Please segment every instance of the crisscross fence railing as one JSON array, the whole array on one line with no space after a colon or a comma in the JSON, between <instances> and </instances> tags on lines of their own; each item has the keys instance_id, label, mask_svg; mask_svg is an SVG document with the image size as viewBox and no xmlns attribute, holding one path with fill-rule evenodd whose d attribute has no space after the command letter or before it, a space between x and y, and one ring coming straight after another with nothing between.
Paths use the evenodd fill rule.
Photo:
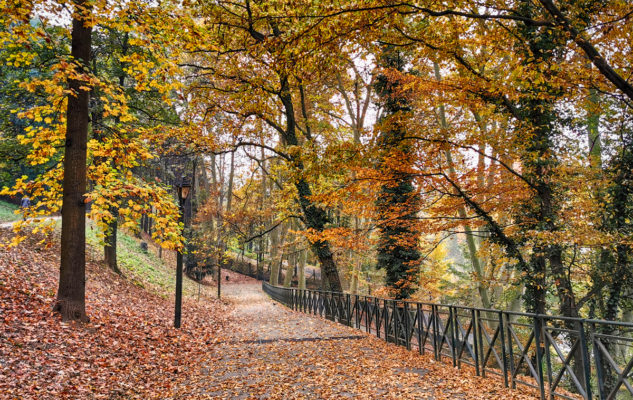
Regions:
<instances>
[{"instance_id":1,"label":"crisscross fence railing","mask_svg":"<svg viewBox=\"0 0 633 400\"><path fill-rule=\"evenodd\" d=\"M506 387L528 386L537 390L542 399L633 399L633 324L629 323L553 316L421 302L403 301L333 292L272 286L264 282L263 289L271 298L297 311L317 315L366 332L423 354L429 352L438 360L448 360L456 367L471 365L478 376L498 375Z\"/></svg>"}]
</instances>

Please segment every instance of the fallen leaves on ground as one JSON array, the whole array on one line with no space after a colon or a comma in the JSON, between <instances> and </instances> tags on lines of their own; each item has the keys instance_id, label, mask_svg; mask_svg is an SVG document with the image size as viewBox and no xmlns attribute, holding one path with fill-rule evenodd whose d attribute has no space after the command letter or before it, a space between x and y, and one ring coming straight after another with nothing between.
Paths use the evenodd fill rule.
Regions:
<instances>
[{"instance_id":1,"label":"fallen leaves on ground","mask_svg":"<svg viewBox=\"0 0 633 400\"><path fill-rule=\"evenodd\" d=\"M38 245L34 237L27 246L10 250L0 250L0 398L7 399L124 399L205 399L340 399L534 399L535 392L505 389L499 379L476 378L471 370L459 370L428 355L420 355L363 333L320 318L292 311L268 299L261 291L260 284L250 278L226 271L230 281L222 280L223 295L231 300L232 306L207 297L198 302L190 298L184 302L182 329L172 329L173 302L130 283L95 262L88 264L87 300L90 322L86 324L65 324L51 311L56 291L59 250Z\"/></svg>"},{"instance_id":2,"label":"fallen leaves on ground","mask_svg":"<svg viewBox=\"0 0 633 400\"><path fill-rule=\"evenodd\" d=\"M180 392L182 398L264 399L536 399L536 391L526 389L512 390L504 388L501 379L476 377L473 368L457 369L444 362L436 362L431 355L420 355L361 332L317 317L295 312L270 300L262 293L260 283L245 283L238 285L227 285L225 293L235 304L233 318L237 322L231 341L221 341L210 349L200 376L193 377L188 386Z\"/></svg>"},{"instance_id":3,"label":"fallen leaves on ground","mask_svg":"<svg viewBox=\"0 0 633 400\"><path fill-rule=\"evenodd\" d=\"M106 269L100 263L90 262L87 269L87 312L91 322L86 324L62 323L58 315L52 313L58 279L59 249L55 246L49 250L37 244L39 238L32 237L27 245L9 251L0 249L0 398L11 399L169 398L177 387L198 371L197 366L209 343L218 339L227 322L228 306L214 299L194 300L186 299L183 306L183 327L179 330L173 329L173 301L138 287Z\"/></svg>"}]
</instances>

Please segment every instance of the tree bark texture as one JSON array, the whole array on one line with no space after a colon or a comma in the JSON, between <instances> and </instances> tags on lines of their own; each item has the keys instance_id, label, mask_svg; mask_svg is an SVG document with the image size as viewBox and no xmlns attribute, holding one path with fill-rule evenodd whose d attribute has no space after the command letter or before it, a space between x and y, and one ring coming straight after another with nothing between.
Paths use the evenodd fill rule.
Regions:
<instances>
[{"instance_id":1,"label":"tree bark texture","mask_svg":"<svg viewBox=\"0 0 633 400\"><path fill-rule=\"evenodd\" d=\"M53 310L60 313L64 321L73 320L84 321L88 320L85 310L85 205L87 158L87 143L89 116L89 91L82 89L86 82L78 79L69 79L68 85L72 92L68 97L66 141L65 145L62 214L61 251L60 276L56 303ZM83 24L90 12L89 3L83 0L75 0L75 12L72 23L71 55L80 65L78 73L87 71L90 60L92 27Z\"/></svg>"},{"instance_id":2,"label":"tree bark texture","mask_svg":"<svg viewBox=\"0 0 633 400\"><path fill-rule=\"evenodd\" d=\"M299 202L303 213L305 225L309 228L313 229L318 232L323 232L328 219L325 210L319 207L311 200L312 192L308 182L302 178L298 178L295 183L299 198ZM342 286L330 244L327 240L320 240L311 243L311 247L318 258L320 263L323 276L323 282L327 281L329 290L337 292L342 292ZM287 125L283 137L285 143L290 146L299 146L296 134L296 122L294 109L287 76L281 79L280 98L284 107ZM304 170L304 165L299 156L291 156L291 162L293 166L299 170Z\"/></svg>"},{"instance_id":3,"label":"tree bark texture","mask_svg":"<svg viewBox=\"0 0 633 400\"><path fill-rule=\"evenodd\" d=\"M115 207L111 207L110 211L112 214L112 218L108 224L106 235L104 237L104 259L106 264L110 269L118 274L121 274L117 261L117 240L118 218L118 209Z\"/></svg>"}]
</instances>

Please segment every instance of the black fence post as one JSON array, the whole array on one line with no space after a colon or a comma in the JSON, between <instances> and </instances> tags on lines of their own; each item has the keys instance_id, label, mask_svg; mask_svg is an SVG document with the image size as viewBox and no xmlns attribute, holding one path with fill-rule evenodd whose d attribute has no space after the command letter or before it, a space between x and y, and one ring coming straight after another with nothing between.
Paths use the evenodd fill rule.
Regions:
<instances>
[{"instance_id":1,"label":"black fence post","mask_svg":"<svg viewBox=\"0 0 633 400\"><path fill-rule=\"evenodd\" d=\"M423 318L423 313L421 309L421 305L420 303L416 303L417 325L417 334L418 348L419 354L424 354L424 347L422 343L422 333L424 325Z\"/></svg>"},{"instance_id":2,"label":"black fence post","mask_svg":"<svg viewBox=\"0 0 633 400\"><path fill-rule=\"evenodd\" d=\"M450 324L451 342L451 355L452 359L453 367L457 366L456 338L455 323L454 325L455 318L454 314L456 309L452 306L449 306L449 313L447 321L446 329L448 329Z\"/></svg>"},{"instance_id":3,"label":"black fence post","mask_svg":"<svg viewBox=\"0 0 633 400\"><path fill-rule=\"evenodd\" d=\"M410 319L408 303L408 302L404 302L404 314L405 318L404 322L405 334L405 344L407 349L411 351L411 340Z\"/></svg>"},{"instance_id":4,"label":"black fence post","mask_svg":"<svg viewBox=\"0 0 633 400\"><path fill-rule=\"evenodd\" d=\"M501 342L502 360L503 366L502 364L502 369L504 382L504 386L508 388L507 364L508 366L507 357L505 339L505 333L503 313L500 311L498 312L499 326L500 338Z\"/></svg>"},{"instance_id":5,"label":"black fence post","mask_svg":"<svg viewBox=\"0 0 633 400\"><path fill-rule=\"evenodd\" d=\"M544 379L542 362L543 350L541 346L542 321L539 315L534 315L533 325L536 351L537 373L537 379L539 387L541 399L546 399L545 392Z\"/></svg>"},{"instance_id":6,"label":"black fence post","mask_svg":"<svg viewBox=\"0 0 633 400\"><path fill-rule=\"evenodd\" d=\"M301 289L296 289L298 290L299 300L299 306L300 310L304 313L306 313L306 291Z\"/></svg>"},{"instance_id":7,"label":"black fence post","mask_svg":"<svg viewBox=\"0 0 633 400\"><path fill-rule=\"evenodd\" d=\"M399 345L400 343L400 335L399 310L398 305L396 300L392 300L392 321L393 327L392 325L391 331L393 332L394 342L395 343Z\"/></svg>"},{"instance_id":8,"label":"black fence post","mask_svg":"<svg viewBox=\"0 0 633 400\"><path fill-rule=\"evenodd\" d=\"M383 314L384 320L383 322L385 330L384 333L385 340L388 340L389 336L390 322L390 312L388 306L388 300L384 300Z\"/></svg>"},{"instance_id":9,"label":"black fence post","mask_svg":"<svg viewBox=\"0 0 633 400\"><path fill-rule=\"evenodd\" d=\"M365 318L366 322L365 323L366 327L366 331L367 333L371 333L371 325L370 310L369 301L366 295L365 297L364 295Z\"/></svg>"},{"instance_id":10,"label":"black fence post","mask_svg":"<svg viewBox=\"0 0 633 400\"><path fill-rule=\"evenodd\" d=\"M506 314L507 343L508 344L509 360L510 364L509 366L510 380L511 386L514 390L515 387L516 389L514 356L512 332L512 320L509 314Z\"/></svg>"},{"instance_id":11,"label":"black fence post","mask_svg":"<svg viewBox=\"0 0 633 400\"><path fill-rule=\"evenodd\" d=\"M588 346L586 338L585 331L584 320L580 320L578 323L579 334L579 338L581 349L581 355L583 366L583 372L585 385L586 399L590 400L592 399L591 382L591 368L589 356L588 351Z\"/></svg>"},{"instance_id":12,"label":"black fence post","mask_svg":"<svg viewBox=\"0 0 633 400\"><path fill-rule=\"evenodd\" d=\"M476 310L471 308L471 327L473 339L474 355L474 360L476 372L476 376L480 376L479 355L479 344L477 338ZM465 338L466 342L469 338Z\"/></svg>"},{"instance_id":13,"label":"black fence post","mask_svg":"<svg viewBox=\"0 0 633 400\"><path fill-rule=\"evenodd\" d=\"M380 303L378 303L378 298L374 296L374 322L376 326L376 337L380 338Z\"/></svg>"},{"instance_id":14,"label":"black fence post","mask_svg":"<svg viewBox=\"0 0 633 400\"><path fill-rule=\"evenodd\" d=\"M476 339L479 343L480 353L481 361L480 359L481 367L481 376L486 377L485 349L483 343L483 333L482 333L485 328L482 321L481 316L481 311L477 309L476 311L477 325L477 335Z\"/></svg>"},{"instance_id":15,"label":"black fence post","mask_svg":"<svg viewBox=\"0 0 633 400\"><path fill-rule=\"evenodd\" d=\"M605 378L603 373L602 360L598 343L599 343L599 339L596 335L597 331L595 322L592 325L592 340L594 356L594 362L596 367L597 375L598 386L599 396L601 400L606 398L604 384Z\"/></svg>"},{"instance_id":16,"label":"black fence post","mask_svg":"<svg viewBox=\"0 0 633 400\"><path fill-rule=\"evenodd\" d=\"M383 332L385 340L389 341L389 315L388 300L384 300L383 303L382 315L383 321L382 320L383 328Z\"/></svg>"},{"instance_id":17,"label":"black fence post","mask_svg":"<svg viewBox=\"0 0 633 400\"><path fill-rule=\"evenodd\" d=\"M359 295L355 293L354 298L354 305L353 309L355 310L354 316L355 324L355 328L360 329L361 327L360 320L362 316L362 311L360 314L359 311Z\"/></svg>"},{"instance_id":18,"label":"black fence post","mask_svg":"<svg viewBox=\"0 0 633 400\"><path fill-rule=\"evenodd\" d=\"M346 305L347 321L347 325L351 327L352 325L351 320L352 322L351 315L351 298L350 294L346 294Z\"/></svg>"},{"instance_id":19,"label":"black fence post","mask_svg":"<svg viewBox=\"0 0 633 400\"><path fill-rule=\"evenodd\" d=\"M543 336L544 353L546 362L545 363L547 375L549 397L553 398L552 392L553 382L553 377L551 357L551 353L549 339L547 336L547 325L546 327L547 321L543 320L542 332L544 333Z\"/></svg>"},{"instance_id":20,"label":"black fence post","mask_svg":"<svg viewBox=\"0 0 633 400\"><path fill-rule=\"evenodd\" d=\"M439 348L439 343L438 342L440 338L438 337L439 331L439 311L437 305L432 305L433 330L433 342L434 354L437 361L441 361L441 351Z\"/></svg>"}]
</instances>

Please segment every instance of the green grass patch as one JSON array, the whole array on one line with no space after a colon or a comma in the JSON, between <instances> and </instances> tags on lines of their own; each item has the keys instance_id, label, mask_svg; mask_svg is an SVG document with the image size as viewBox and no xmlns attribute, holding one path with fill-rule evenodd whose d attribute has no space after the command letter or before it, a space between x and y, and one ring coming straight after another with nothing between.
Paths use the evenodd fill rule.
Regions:
<instances>
[{"instance_id":1,"label":"green grass patch","mask_svg":"<svg viewBox=\"0 0 633 400\"><path fill-rule=\"evenodd\" d=\"M2 201L0 201L0 222L9 222L17 220L20 218L20 215L15 214L14 212L19 207L13 204Z\"/></svg>"},{"instance_id":2,"label":"green grass patch","mask_svg":"<svg viewBox=\"0 0 633 400\"><path fill-rule=\"evenodd\" d=\"M119 268L127 279L137 285L165 296L171 295L175 289L175 257L159 258L156 247L151 243L146 253L141 248L141 240L134 236L119 230L117 240L117 259ZM101 232L93 222L89 220L86 232L86 243L94 250L96 259L103 259L103 244L100 236ZM195 296L198 292L198 284L184 276L183 281L183 295ZM168 251L164 250L162 254L167 255Z\"/></svg>"}]
</instances>

